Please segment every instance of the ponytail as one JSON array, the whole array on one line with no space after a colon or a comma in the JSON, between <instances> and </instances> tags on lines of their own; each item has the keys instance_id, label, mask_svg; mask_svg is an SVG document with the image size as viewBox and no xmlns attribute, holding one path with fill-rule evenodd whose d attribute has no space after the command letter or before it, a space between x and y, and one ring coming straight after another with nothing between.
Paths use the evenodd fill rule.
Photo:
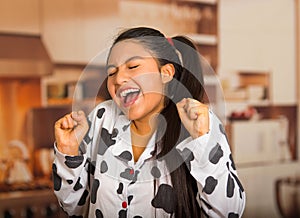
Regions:
<instances>
[{"instance_id":1,"label":"ponytail","mask_svg":"<svg viewBox=\"0 0 300 218\"><path fill-rule=\"evenodd\" d=\"M176 149L176 145L189 136L189 134L182 124L177 110L176 103L184 98L190 97L202 101L204 92L202 71L198 54L195 46L188 38L181 36L172 38L173 45L171 44L177 51L180 55L180 67L176 62L175 65L179 72L174 77L175 80L170 82L168 89L169 95L174 96L171 100L166 99L167 104L161 113L165 118L167 125L164 136L161 143L163 144L161 153L158 155L161 157L168 155L169 157L165 159L167 165L171 172L171 179L177 198L177 204L175 214L176 218L189 217L200 217L200 208L196 200L196 196L198 191L197 187L197 183L190 173L186 165L185 161ZM172 170L174 165L179 166L174 170Z\"/></svg>"}]
</instances>

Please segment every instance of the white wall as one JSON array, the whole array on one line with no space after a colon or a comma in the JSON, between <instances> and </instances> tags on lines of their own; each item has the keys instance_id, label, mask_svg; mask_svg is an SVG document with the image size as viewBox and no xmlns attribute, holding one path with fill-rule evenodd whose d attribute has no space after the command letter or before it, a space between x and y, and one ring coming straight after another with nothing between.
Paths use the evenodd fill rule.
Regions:
<instances>
[{"instance_id":1,"label":"white wall","mask_svg":"<svg viewBox=\"0 0 300 218\"><path fill-rule=\"evenodd\" d=\"M263 166L249 167L244 167L242 168L237 166L240 180L241 180L243 185L246 192L246 207L242 218L280 218L280 216L276 201L275 183L277 179L290 177L294 178L296 177L300 178L300 165L298 161L293 163L281 163L271 164ZM285 204L291 199L285 196ZM298 202L298 209L299 207L299 200Z\"/></svg>"},{"instance_id":2,"label":"white wall","mask_svg":"<svg viewBox=\"0 0 300 218\"><path fill-rule=\"evenodd\" d=\"M240 70L267 70L272 72L272 82L273 102L277 104L296 104L296 94L295 41L295 25L294 0L220 0L220 16L219 23L220 31L220 74L228 74Z\"/></svg>"},{"instance_id":3,"label":"white wall","mask_svg":"<svg viewBox=\"0 0 300 218\"><path fill-rule=\"evenodd\" d=\"M219 61L220 65L219 72L221 76L228 76L239 70L256 70L261 71L270 70L272 74L273 103L278 104L297 104L296 58L295 15L294 0L220 0L220 17L219 21L220 39ZM251 218L280 217L278 209L276 204L275 181L279 178L291 176L296 176L300 177L300 166L299 162L274 163L270 163L266 165L238 166L239 175L246 191L247 200L245 212L243 218Z\"/></svg>"}]
</instances>

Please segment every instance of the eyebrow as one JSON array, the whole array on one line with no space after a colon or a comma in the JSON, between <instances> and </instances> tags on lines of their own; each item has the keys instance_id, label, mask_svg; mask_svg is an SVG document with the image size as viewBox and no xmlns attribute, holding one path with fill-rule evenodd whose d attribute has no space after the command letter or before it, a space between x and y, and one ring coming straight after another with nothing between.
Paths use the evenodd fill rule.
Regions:
<instances>
[{"instance_id":1,"label":"eyebrow","mask_svg":"<svg viewBox=\"0 0 300 218\"><path fill-rule=\"evenodd\" d=\"M144 59L148 57L136 56L132 56L134 57L131 57L124 62L124 64L125 64L133 60L140 59ZM113 64L111 64L106 66L106 71L110 68L116 68L118 67Z\"/></svg>"}]
</instances>

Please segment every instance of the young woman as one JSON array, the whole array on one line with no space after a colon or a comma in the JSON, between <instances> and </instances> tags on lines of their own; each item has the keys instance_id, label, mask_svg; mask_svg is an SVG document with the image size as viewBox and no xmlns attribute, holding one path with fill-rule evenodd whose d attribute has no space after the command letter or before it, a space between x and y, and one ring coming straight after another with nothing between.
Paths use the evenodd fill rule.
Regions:
<instances>
[{"instance_id":1,"label":"young woman","mask_svg":"<svg viewBox=\"0 0 300 218\"><path fill-rule=\"evenodd\" d=\"M194 45L187 38L180 36L169 39L155 29L139 27L126 30L116 38L110 50L107 62L107 87L112 99L99 104L86 119L83 111L73 112L58 120L55 125L56 151L53 167L54 190L62 207L70 216L79 217L226 217L241 217L245 204L245 193L238 179L223 126L207 105L201 103L204 91L201 65Z\"/></svg>"}]
</instances>

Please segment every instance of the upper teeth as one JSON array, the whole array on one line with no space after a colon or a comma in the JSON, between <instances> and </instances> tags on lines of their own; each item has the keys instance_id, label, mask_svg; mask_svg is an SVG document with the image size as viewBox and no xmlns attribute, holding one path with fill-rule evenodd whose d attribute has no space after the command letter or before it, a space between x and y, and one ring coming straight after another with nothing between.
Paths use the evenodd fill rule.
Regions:
<instances>
[{"instance_id":1,"label":"upper teeth","mask_svg":"<svg viewBox=\"0 0 300 218\"><path fill-rule=\"evenodd\" d=\"M121 92L120 95L122 97L126 97L129 93L134 92L138 92L139 90L140 89L136 89L132 88L133 89L127 89Z\"/></svg>"}]
</instances>

